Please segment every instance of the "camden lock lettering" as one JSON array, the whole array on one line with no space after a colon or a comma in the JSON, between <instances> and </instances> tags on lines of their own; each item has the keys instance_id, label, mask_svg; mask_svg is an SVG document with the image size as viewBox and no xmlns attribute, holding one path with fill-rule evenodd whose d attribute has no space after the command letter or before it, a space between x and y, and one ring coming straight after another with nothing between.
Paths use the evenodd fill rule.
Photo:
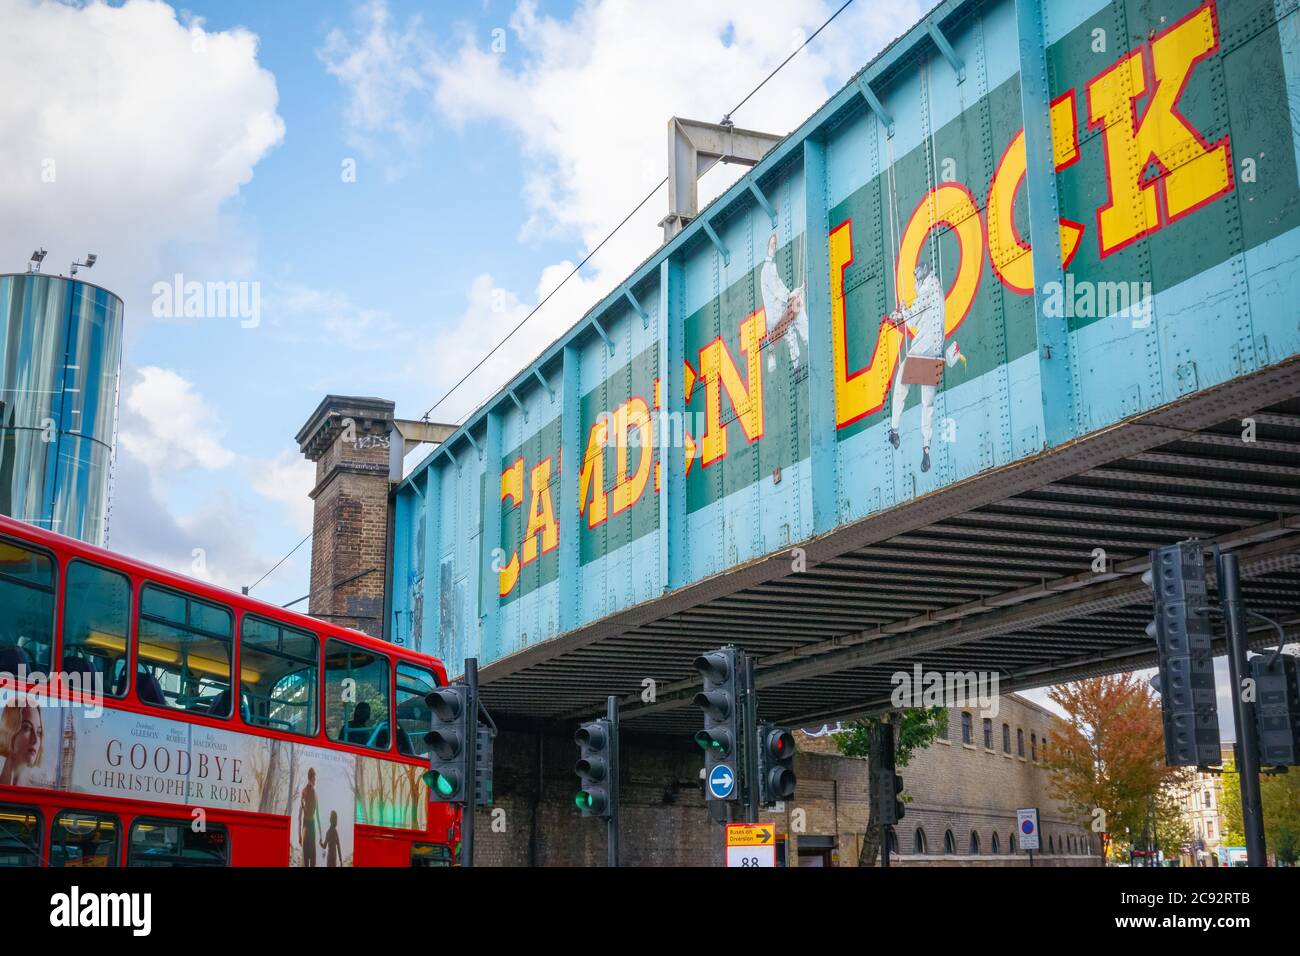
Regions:
<instances>
[{"instance_id":1,"label":"camden lock lettering","mask_svg":"<svg viewBox=\"0 0 1300 956\"><path fill-rule=\"evenodd\" d=\"M1060 219L1061 261L1067 269L1085 242L1094 242L1100 261L1192 214L1235 190L1230 137L1211 142L1178 110L1181 96L1203 63L1221 48L1217 6L1210 0L1050 103L1053 161L1058 172L1080 161L1079 119L1097 133L1106 194L1098 197L1092 223ZM527 508L521 540L502 549L510 556L499 572L499 596L506 597L518 586L521 569L558 546L563 523L572 514L593 530L661 488L659 446L660 384L656 378L653 397L633 396L598 417L587 433L579 469L579 501L556 508L561 463L559 453L531 464L520 457L501 472L500 493L504 510ZM946 228L959 248L959 262L942 297L942 321L936 335L949 346L935 351L952 362L962 357L953 337L974 306L987 254L995 278L1013 294L1027 296L1035 292L1031 247L1015 217L1015 199L1026 181L1027 155L1023 128L1010 139L996 164L983 209L967 183L942 181L921 195L901 231L893 260L899 305L909 311L917 298L917 269L932 231ZM679 431L686 469L713 467L735 449L761 441L765 430L763 398L765 365L760 354L770 327L781 320L761 308L735 320L735 351L721 335L687 356L681 371L683 395L688 404L696 388L704 389L703 429ZM828 236L833 378L837 428L844 428L883 409L897 377L909 338L919 334L904 317L883 319L864 365L850 367L845 272L853 262L853 217L833 225ZM1138 289L1127 309L1140 317L1149 305L1147 290ZM612 444L616 453L611 475L603 454ZM1066 315L1078 311L1072 300L1060 304Z\"/></svg>"}]
</instances>

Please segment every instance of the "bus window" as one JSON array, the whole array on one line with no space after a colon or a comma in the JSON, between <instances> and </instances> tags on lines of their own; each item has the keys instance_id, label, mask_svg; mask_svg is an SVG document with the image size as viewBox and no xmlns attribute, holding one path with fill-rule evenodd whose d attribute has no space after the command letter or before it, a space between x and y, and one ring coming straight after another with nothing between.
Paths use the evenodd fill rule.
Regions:
<instances>
[{"instance_id":1,"label":"bus window","mask_svg":"<svg viewBox=\"0 0 1300 956\"><path fill-rule=\"evenodd\" d=\"M325 726L330 740L383 750L389 750L389 688L390 670L388 657L331 638L327 643L325 659ZM344 680L353 680L352 693L345 693Z\"/></svg>"},{"instance_id":2,"label":"bus window","mask_svg":"<svg viewBox=\"0 0 1300 956\"><path fill-rule=\"evenodd\" d=\"M316 734L318 640L313 634L290 628L250 615L244 615L241 624L241 641L240 672L242 693L241 712L245 721L253 725L309 736Z\"/></svg>"},{"instance_id":3,"label":"bus window","mask_svg":"<svg viewBox=\"0 0 1300 956\"><path fill-rule=\"evenodd\" d=\"M14 542L0 539L0 672L16 674L23 665L28 671L49 672L54 622L54 564L48 556L25 548Z\"/></svg>"},{"instance_id":4,"label":"bus window","mask_svg":"<svg viewBox=\"0 0 1300 956\"><path fill-rule=\"evenodd\" d=\"M42 835L41 817L38 810L33 807L0 804L0 867L29 867L39 865Z\"/></svg>"},{"instance_id":5,"label":"bus window","mask_svg":"<svg viewBox=\"0 0 1300 956\"><path fill-rule=\"evenodd\" d=\"M444 845L417 843L412 846L410 860L410 867L451 867L451 848Z\"/></svg>"},{"instance_id":6,"label":"bus window","mask_svg":"<svg viewBox=\"0 0 1300 956\"><path fill-rule=\"evenodd\" d=\"M120 826L116 817L88 811L62 811L58 815L52 824L49 863L50 867L117 867L118 853Z\"/></svg>"},{"instance_id":7,"label":"bus window","mask_svg":"<svg viewBox=\"0 0 1300 956\"><path fill-rule=\"evenodd\" d=\"M82 687L87 688L87 681L102 681L98 689L91 683L88 687L117 698L125 695L128 681L127 648L131 592L129 579L124 575L78 561L71 561L68 566L65 585L65 602L62 655L62 669L65 673L82 675Z\"/></svg>"},{"instance_id":8,"label":"bus window","mask_svg":"<svg viewBox=\"0 0 1300 956\"><path fill-rule=\"evenodd\" d=\"M428 669L400 661L396 668L396 708L398 753L408 756L424 756L429 752L424 737L431 725L431 714L424 698L438 685L434 676Z\"/></svg>"},{"instance_id":9,"label":"bus window","mask_svg":"<svg viewBox=\"0 0 1300 956\"><path fill-rule=\"evenodd\" d=\"M129 838L127 865L135 867L222 867L227 865L228 840L225 827L219 824L209 823L203 832L193 832L189 821L160 819L148 820L139 819L132 824Z\"/></svg>"},{"instance_id":10,"label":"bus window","mask_svg":"<svg viewBox=\"0 0 1300 956\"><path fill-rule=\"evenodd\" d=\"M232 617L229 611L217 605L147 584L142 590L138 627L139 636L137 690L141 702L218 717L229 717L231 713L231 653Z\"/></svg>"}]
</instances>

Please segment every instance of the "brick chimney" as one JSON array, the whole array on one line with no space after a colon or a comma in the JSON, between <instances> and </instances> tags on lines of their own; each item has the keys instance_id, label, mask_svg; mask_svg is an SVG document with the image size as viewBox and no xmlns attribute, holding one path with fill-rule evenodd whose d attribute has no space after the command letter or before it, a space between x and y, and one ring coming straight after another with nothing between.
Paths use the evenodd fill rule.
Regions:
<instances>
[{"instance_id":1,"label":"brick chimney","mask_svg":"<svg viewBox=\"0 0 1300 956\"><path fill-rule=\"evenodd\" d=\"M303 455L316 464L316 483L310 495L314 502L309 614L379 637L383 637L389 512L390 448L393 438L394 403L384 399L327 395L296 436Z\"/></svg>"}]
</instances>

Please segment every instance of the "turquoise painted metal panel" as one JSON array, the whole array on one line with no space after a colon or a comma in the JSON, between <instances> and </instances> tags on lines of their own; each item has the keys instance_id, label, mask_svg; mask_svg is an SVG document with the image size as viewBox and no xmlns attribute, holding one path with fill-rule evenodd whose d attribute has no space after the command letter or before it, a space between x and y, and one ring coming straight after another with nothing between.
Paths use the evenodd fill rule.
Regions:
<instances>
[{"instance_id":1,"label":"turquoise painted metal panel","mask_svg":"<svg viewBox=\"0 0 1300 956\"><path fill-rule=\"evenodd\" d=\"M1300 182L1300 28L1294 0L949 0L883 54L486 404L398 488L392 633L456 664L473 652L485 663L968 478L1300 353Z\"/></svg>"}]
</instances>

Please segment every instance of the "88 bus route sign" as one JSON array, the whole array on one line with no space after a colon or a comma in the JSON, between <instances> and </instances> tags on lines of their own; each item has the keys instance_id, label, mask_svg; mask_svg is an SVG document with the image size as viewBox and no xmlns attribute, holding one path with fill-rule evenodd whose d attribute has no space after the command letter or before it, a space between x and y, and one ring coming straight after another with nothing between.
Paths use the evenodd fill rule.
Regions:
<instances>
[{"instance_id":1,"label":"88 bus route sign","mask_svg":"<svg viewBox=\"0 0 1300 956\"><path fill-rule=\"evenodd\" d=\"M726 866L746 868L774 868L776 864L776 838L775 825L768 823L750 824L728 824L726 828Z\"/></svg>"}]
</instances>

